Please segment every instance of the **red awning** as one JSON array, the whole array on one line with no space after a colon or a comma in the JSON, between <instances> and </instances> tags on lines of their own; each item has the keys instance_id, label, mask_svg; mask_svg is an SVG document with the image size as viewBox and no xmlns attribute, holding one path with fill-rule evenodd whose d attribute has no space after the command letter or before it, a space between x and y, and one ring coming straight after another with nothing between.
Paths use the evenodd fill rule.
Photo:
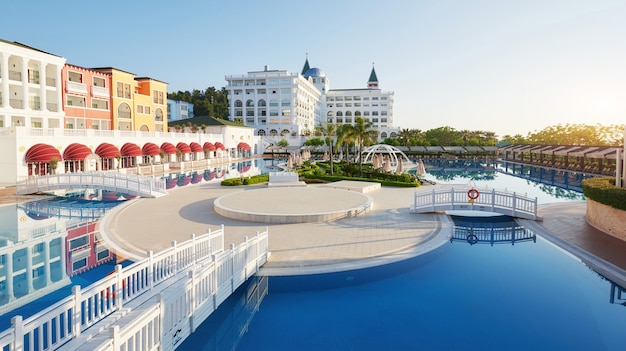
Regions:
<instances>
[{"instance_id":1,"label":"red awning","mask_svg":"<svg viewBox=\"0 0 626 351\"><path fill-rule=\"evenodd\" d=\"M181 142L180 142L176 145L176 149L180 151L180 152L184 154L187 153L191 153L191 149L190 146L185 143Z\"/></svg>"},{"instance_id":2,"label":"red awning","mask_svg":"<svg viewBox=\"0 0 626 351\"><path fill-rule=\"evenodd\" d=\"M191 150L191 152L203 152L203 149L201 145L195 142L191 142L189 145Z\"/></svg>"},{"instance_id":3,"label":"red awning","mask_svg":"<svg viewBox=\"0 0 626 351\"><path fill-rule=\"evenodd\" d=\"M25 155L25 159L26 163L46 163L50 162L54 157L59 161L63 160L62 159L60 152L52 146L47 144L35 144L27 151Z\"/></svg>"},{"instance_id":4,"label":"red awning","mask_svg":"<svg viewBox=\"0 0 626 351\"><path fill-rule=\"evenodd\" d=\"M160 154L160 150L159 148L156 144L149 142L142 147L142 151L143 155L150 156L155 156Z\"/></svg>"},{"instance_id":5,"label":"red awning","mask_svg":"<svg viewBox=\"0 0 626 351\"><path fill-rule=\"evenodd\" d=\"M120 151L122 156L127 157L133 157L142 156L143 154L141 150L136 144L130 143L125 143L122 147Z\"/></svg>"},{"instance_id":6,"label":"red awning","mask_svg":"<svg viewBox=\"0 0 626 351\"><path fill-rule=\"evenodd\" d=\"M83 160L89 155L93 152L86 146L82 144L77 143L73 143L68 145L63 154L63 160Z\"/></svg>"},{"instance_id":7,"label":"red awning","mask_svg":"<svg viewBox=\"0 0 626 351\"><path fill-rule=\"evenodd\" d=\"M215 145L216 149L226 150L225 149L224 143L223 145L221 142L220 142L216 142Z\"/></svg>"},{"instance_id":8,"label":"red awning","mask_svg":"<svg viewBox=\"0 0 626 351\"><path fill-rule=\"evenodd\" d=\"M244 142L240 142L237 146L237 149L244 150L251 150L251 149L250 145Z\"/></svg>"},{"instance_id":9,"label":"red awning","mask_svg":"<svg viewBox=\"0 0 626 351\"><path fill-rule=\"evenodd\" d=\"M215 145L209 142L205 142L203 146L203 150L213 151L217 150L216 149Z\"/></svg>"},{"instance_id":10,"label":"red awning","mask_svg":"<svg viewBox=\"0 0 626 351\"><path fill-rule=\"evenodd\" d=\"M118 155L121 155L120 152L117 147L111 144L107 143L103 143L98 146L95 150L95 154L99 155L101 158L108 159L115 158L117 154Z\"/></svg>"},{"instance_id":11,"label":"red awning","mask_svg":"<svg viewBox=\"0 0 626 351\"><path fill-rule=\"evenodd\" d=\"M173 154L176 154L176 147L174 147L174 145L168 142L164 142L159 149L165 152L165 153L169 155Z\"/></svg>"}]
</instances>

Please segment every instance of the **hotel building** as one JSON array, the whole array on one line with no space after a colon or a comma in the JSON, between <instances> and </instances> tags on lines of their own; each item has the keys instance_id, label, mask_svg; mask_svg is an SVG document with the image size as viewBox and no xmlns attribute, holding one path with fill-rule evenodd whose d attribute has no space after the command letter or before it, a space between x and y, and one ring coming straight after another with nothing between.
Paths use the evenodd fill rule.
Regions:
<instances>
[{"instance_id":1,"label":"hotel building","mask_svg":"<svg viewBox=\"0 0 626 351\"><path fill-rule=\"evenodd\" d=\"M226 75L230 114L231 118L240 119L247 126L254 127L257 136L286 136L311 135L315 127L325 122L331 124L354 124L355 118L359 116L372 123L374 128L379 131L379 139L397 135L398 129L393 127L393 111L394 93L380 90L376 71L372 68L366 88L358 89L330 89L330 81L320 68L311 68L307 57L301 73L294 73L284 70L271 70L266 66L263 71L252 71L245 75Z\"/></svg>"}]
</instances>

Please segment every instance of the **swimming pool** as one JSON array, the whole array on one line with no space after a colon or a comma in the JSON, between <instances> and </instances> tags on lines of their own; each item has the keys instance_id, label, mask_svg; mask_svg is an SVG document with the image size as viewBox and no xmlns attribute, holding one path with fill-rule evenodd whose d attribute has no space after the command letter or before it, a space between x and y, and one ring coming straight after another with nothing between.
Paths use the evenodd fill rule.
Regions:
<instances>
[{"instance_id":1,"label":"swimming pool","mask_svg":"<svg viewBox=\"0 0 626 351\"><path fill-rule=\"evenodd\" d=\"M538 350L622 350L626 345L626 310L621 299L611 299L611 293L621 289L596 273L571 255L536 235L534 240L482 245L453 240L432 252L408 260L374 268L330 274L282 277L257 277L239 290L182 345L182 349L293 350ZM563 192L497 170L486 179L476 181L499 187L496 183L503 184L511 190L530 193L543 191L541 203L583 199L581 195L564 188L566 196L557 196ZM466 178L448 180L463 184ZM490 227L489 222L480 222L477 226ZM511 229L519 226L514 222L509 222ZM467 223L462 223L457 227L467 227ZM502 222L497 227L507 227Z\"/></svg>"}]
</instances>

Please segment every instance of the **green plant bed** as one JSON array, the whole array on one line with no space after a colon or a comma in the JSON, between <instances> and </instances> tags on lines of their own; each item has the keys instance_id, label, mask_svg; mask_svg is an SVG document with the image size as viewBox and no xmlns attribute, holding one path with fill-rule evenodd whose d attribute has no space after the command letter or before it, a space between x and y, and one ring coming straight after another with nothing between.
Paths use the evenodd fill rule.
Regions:
<instances>
[{"instance_id":1,"label":"green plant bed","mask_svg":"<svg viewBox=\"0 0 626 351\"><path fill-rule=\"evenodd\" d=\"M315 179L330 182L334 182L344 180L374 182L380 183L383 186L406 187L417 187L421 185L417 180L408 182L390 180L371 178L350 177L342 176L336 176L313 174L307 174L306 177L307 180Z\"/></svg>"},{"instance_id":2,"label":"green plant bed","mask_svg":"<svg viewBox=\"0 0 626 351\"><path fill-rule=\"evenodd\" d=\"M626 210L626 188L617 187L615 184L615 178L609 177L596 177L584 179L582 182L583 193L587 198L614 208L622 210Z\"/></svg>"},{"instance_id":3,"label":"green plant bed","mask_svg":"<svg viewBox=\"0 0 626 351\"><path fill-rule=\"evenodd\" d=\"M222 186L232 186L251 185L265 183L269 182L269 174L262 174L260 175L250 176L248 177L224 179L221 183Z\"/></svg>"}]
</instances>

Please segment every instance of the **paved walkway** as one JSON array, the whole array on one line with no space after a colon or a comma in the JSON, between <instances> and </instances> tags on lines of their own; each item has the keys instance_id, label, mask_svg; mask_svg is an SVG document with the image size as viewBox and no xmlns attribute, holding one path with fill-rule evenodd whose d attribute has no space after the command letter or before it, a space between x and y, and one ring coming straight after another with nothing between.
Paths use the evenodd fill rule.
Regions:
<instances>
[{"instance_id":1,"label":"paved walkway","mask_svg":"<svg viewBox=\"0 0 626 351\"><path fill-rule=\"evenodd\" d=\"M373 209L364 215L325 223L284 224L269 226L271 257L260 273L270 275L286 275L329 272L357 268L362 268L401 259L431 250L447 242L451 224L447 216L435 214L415 214L408 211L413 199L414 189L400 188L383 188L366 193L373 198ZM170 246L173 240L180 242L190 239L190 233L203 234L208 229L214 230L225 225L225 243L240 243L244 238L265 229L264 223L240 222L220 216L213 211L213 201L221 195L265 187L265 185L250 187L223 188L217 184L203 184L172 190L168 196L155 199L138 199L121 206L106 216L100 228L119 251L127 251L129 257L143 257L148 250L157 252ZM626 280L626 276L622 270L626 270L626 242L614 238L597 230L586 223L585 218L586 203L574 203L546 205L540 207L539 215L545 219L540 222L520 220L523 225L572 252L594 267L599 266L602 272L617 272L617 278ZM255 199L260 206L282 199Z\"/></svg>"}]
</instances>

